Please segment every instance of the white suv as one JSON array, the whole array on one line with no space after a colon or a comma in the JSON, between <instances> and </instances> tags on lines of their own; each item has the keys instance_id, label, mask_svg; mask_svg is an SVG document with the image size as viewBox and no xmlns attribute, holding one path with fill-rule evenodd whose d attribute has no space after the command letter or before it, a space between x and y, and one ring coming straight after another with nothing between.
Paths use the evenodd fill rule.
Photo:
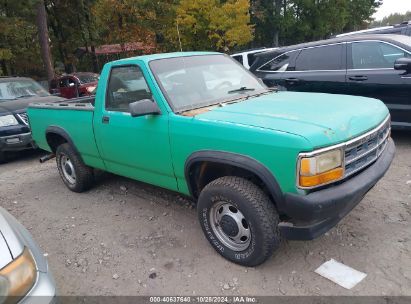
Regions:
<instances>
[{"instance_id":1,"label":"white suv","mask_svg":"<svg viewBox=\"0 0 411 304\"><path fill-rule=\"evenodd\" d=\"M274 50L277 48L267 48L262 48L250 50L249 50L238 53L237 53L230 55L232 57L239 62L246 68L249 69L253 62L254 62L256 54L268 51Z\"/></svg>"}]
</instances>

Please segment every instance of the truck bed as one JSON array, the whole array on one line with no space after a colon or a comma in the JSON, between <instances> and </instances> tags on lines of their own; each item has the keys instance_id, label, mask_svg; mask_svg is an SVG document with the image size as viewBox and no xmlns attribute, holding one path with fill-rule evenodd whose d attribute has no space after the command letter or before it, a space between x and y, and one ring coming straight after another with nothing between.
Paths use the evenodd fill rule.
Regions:
<instances>
[{"instance_id":1,"label":"truck bed","mask_svg":"<svg viewBox=\"0 0 411 304\"><path fill-rule=\"evenodd\" d=\"M94 108L95 96L89 96L85 97L81 97L63 101L63 102L38 103L34 103L30 104L30 107L35 108L40 108L61 109L69 109L82 110L80 109L89 110L94 110Z\"/></svg>"},{"instance_id":2,"label":"truck bed","mask_svg":"<svg viewBox=\"0 0 411 304\"><path fill-rule=\"evenodd\" d=\"M68 100L63 102L47 103L34 103L29 105L28 110L29 120L33 137L40 148L51 152L46 135L52 128L54 132L57 128L60 132L68 134L82 156L86 164L100 169L103 165L95 141L93 124L94 112L94 97L84 97Z\"/></svg>"}]
</instances>

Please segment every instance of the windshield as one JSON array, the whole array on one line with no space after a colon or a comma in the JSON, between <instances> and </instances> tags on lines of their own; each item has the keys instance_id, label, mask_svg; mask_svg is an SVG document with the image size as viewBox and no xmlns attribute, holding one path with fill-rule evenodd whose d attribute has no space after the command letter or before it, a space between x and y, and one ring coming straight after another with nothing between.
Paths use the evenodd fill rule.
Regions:
<instances>
[{"instance_id":1,"label":"windshield","mask_svg":"<svg viewBox=\"0 0 411 304\"><path fill-rule=\"evenodd\" d=\"M29 79L17 79L19 80L0 81L0 101L28 98L37 96L38 97L42 97L49 96L49 93L40 85L34 81Z\"/></svg>"},{"instance_id":2,"label":"windshield","mask_svg":"<svg viewBox=\"0 0 411 304\"><path fill-rule=\"evenodd\" d=\"M176 112L186 111L232 100L241 97L246 97L267 90L265 86L259 82L257 78L228 56L224 55L198 55L200 56L178 57L151 61L150 66L155 77L172 108Z\"/></svg>"},{"instance_id":3,"label":"windshield","mask_svg":"<svg viewBox=\"0 0 411 304\"><path fill-rule=\"evenodd\" d=\"M93 82L97 82L99 79L99 75L97 74L85 74L83 75L76 75L76 76L79 80L81 84L91 83Z\"/></svg>"}]
</instances>

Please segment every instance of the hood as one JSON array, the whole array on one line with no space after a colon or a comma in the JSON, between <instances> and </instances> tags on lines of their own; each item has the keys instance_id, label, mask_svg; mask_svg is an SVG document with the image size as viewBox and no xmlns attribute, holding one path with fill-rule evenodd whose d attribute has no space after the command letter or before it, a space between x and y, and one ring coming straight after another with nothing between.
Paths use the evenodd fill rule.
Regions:
<instances>
[{"instance_id":1,"label":"hood","mask_svg":"<svg viewBox=\"0 0 411 304\"><path fill-rule=\"evenodd\" d=\"M45 97L32 97L6 101L0 101L0 115L12 112L14 113L17 112L21 112L27 108L29 104L34 103L40 103L57 102L62 101L65 99L57 96L47 96Z\"/></svg>"},{"instance_id":2,"label":"hood","mask_svg":"<svg viewBox=\"0 0 411 304\"><path fill-rule=\"evenodd\" d=\"M286 92L276 92L221 107L216 107L205 113L197 115L196 119L220 121L274 130L302 136L311 142L314 148L332 145L351 139L377 126L386 118L389 113L387 108L380 100L362 97L329 94Z\"/></svg>"}]
</instances>

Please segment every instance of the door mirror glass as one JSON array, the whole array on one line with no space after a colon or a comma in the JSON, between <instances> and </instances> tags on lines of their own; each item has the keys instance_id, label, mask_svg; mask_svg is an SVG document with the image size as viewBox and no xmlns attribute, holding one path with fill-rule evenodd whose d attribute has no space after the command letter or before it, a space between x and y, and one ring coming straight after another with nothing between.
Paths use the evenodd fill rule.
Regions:
<instances>
[{"instance_id":1,"label":"door mirror glass","mask_svg":"<svg viewBox=\"0 0 411 304\"><path fill-rule=\"evenodd\" d=\"M158 106L153 100L149 99L141 99L143 100L136 101L129 104L129 111L132 117L135 117L147 115L151 114L154 115L160 114L160 110Z\"/></svg>"},{"instance_id":2,"label":"door mirror glass","mask_svg":"<svg viewBox=\"0 0 411 304\"><path fill-rule=\"evenodd\" d=\"M400 58L395 61L394 68L396 70L404 70L408 72L411 72L411 58Z\"/></svg>"}]
</instances>

